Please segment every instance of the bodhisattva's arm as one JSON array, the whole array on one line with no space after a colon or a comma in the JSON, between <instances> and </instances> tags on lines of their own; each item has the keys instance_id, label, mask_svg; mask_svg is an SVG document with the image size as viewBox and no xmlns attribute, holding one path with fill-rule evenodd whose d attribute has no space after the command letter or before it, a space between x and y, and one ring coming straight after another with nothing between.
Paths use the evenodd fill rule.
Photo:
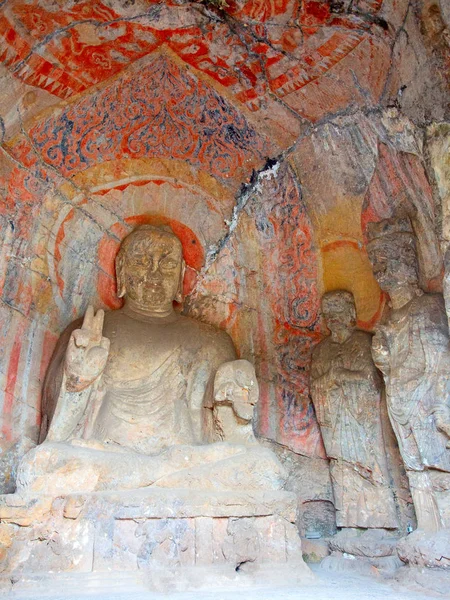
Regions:
<instances>
[{"instance_id":1,"label":"bodhisattva's arm","mask_svg":"<svg viewBox=\"0 0 450 600\"><path fill-rule=\"evenodd\" d=\"M336 366L328 356L329 360L324 359L323 353L319 346L313 354L311 366L310 379L310 383L312 392L329 389L338 385L339 374L342 369Z\"/></svg>"},{"instance_id":2,"label":"bodhisattva's arm","mask_svg":"<svg viewBox=\"0 0 450 600\"><path fill-rule=\"evenodd\" d=\"M392 368L392 362L393 358L389 344L387 334L383 327L379 327L376 331L372 339L372 355L374 362L378 369L382 372L384 376L388 376Z\"/></svg>"},{"instance_id":3,"label":"bodhisattva's arm","mask_svg":"<svg viewBox=\"0 0 450 600\"><path fill-rule=\"evenodd\" d=\"M333 352L328 345L328 339L324 339L315 349L312 356L310 376L310 384L312 393L319 393L339 386L345 369L340 364L340 360L337 360Z\"/></svg>"},{"instance_id":4,"label":"bodhisattva's arm","mask_svg":"<svg viewBox=\"0 0 450 600\"><path fill-rule=\"evenodd\" d=\"M53 391L57 396L56 405L53 415L49 414L49 425L46 439L50 441L65 441L70 439L85 413L91 392L98 381L106 365L109 351L109 340L102 336L104 314L103 310L99 310L95 316L93 307L89 305L81 328L72 330L63 358L61 358L61 352L55 355L56 365L51 365L49 372L57 377L52 389L52 382L46 381L46 393ZM52 398L50 400L47 404L51 404Z\"/></svg>"}]
</instances>

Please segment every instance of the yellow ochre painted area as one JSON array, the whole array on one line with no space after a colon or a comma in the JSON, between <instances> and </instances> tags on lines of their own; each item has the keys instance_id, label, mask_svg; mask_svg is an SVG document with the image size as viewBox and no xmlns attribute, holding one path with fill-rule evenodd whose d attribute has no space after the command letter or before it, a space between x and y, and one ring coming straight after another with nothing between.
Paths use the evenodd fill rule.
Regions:
<instances>
[{"instance_id":1,"label":"yellow ochre painted area","mask_svg":"<svg viewBox=\"0 0 450 600\"><path fill-rule=\"evenodd\" d=\"M380 289L373 275L370 263L364 248L359 248L359 244L353 240L339 240L325 245L321 249L324 292L340 289L344 289L353 293L355 300L359 325L370 330L381 315L384 302Z\"/></svg>"}]
</instances>

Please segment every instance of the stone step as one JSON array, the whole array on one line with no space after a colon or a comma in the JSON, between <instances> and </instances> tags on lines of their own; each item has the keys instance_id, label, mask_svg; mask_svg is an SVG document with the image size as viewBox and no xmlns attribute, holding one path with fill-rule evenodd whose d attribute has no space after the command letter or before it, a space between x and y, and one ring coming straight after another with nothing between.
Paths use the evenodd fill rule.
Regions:
<instances>
[{"instance_id":1,"label":"stone step","mask_svg":"<svg viewBox=\"0 0 450 600\"><path fill-rule=\"evenodd\" d=\"M105 594L133 594L148 591L142 581L140 574L135 572L94 572L90 573L55 573L40 575L24 576L10 587L12 598L26 598L29 593L34 598L44 598L48 596L48 590L51 589L52 597L62 597L75 595L87 598Z\"/></svg>"}]
</instances>

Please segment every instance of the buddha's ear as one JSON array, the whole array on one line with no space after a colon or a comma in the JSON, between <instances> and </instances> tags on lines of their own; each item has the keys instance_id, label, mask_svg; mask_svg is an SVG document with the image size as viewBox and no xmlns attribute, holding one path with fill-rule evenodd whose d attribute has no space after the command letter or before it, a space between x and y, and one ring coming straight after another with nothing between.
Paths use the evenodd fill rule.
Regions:
<instances>
[{"instance_id":1,"label":"buddha's ear","mask_svg":"<svg viewBox=\"0 0 450 600\"><path fill-rule=\"evenodd\" d=\"M124 254L119 251L116 258L115 262L116 274L117 290L117 294L118 298L124 297L126 292L124 270Z\"/></svg>"},{"instance_id":2,"label":"buddha's ear","mask_svg":"<svg viewBox=\"0 0 450 600\"><path fill-rule=\"evenodd\" d=\"M182 259L182 261L180 273L180 278L179 280L177 292L175 297L175 301L179 303L182 303L183 299L183 287L184 277L186 266L184 259Z\"/></svg>"}]
</instances>

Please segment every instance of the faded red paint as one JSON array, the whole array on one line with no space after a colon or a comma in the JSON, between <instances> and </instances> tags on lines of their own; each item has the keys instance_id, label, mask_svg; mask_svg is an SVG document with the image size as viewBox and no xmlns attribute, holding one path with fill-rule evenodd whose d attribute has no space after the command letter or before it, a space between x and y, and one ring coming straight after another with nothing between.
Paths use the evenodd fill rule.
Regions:
<instances>
[{"instance_id":1,"label":"faded red paint","mask_svg":"<svg viewBox=\"0 0 450 600\"><path fill-rule=\"evenodd\" d=\"M247 1L239 0L229 0L227 3L226 12L233 15L236 18L243 18L248 17L253 20L263 22L278 15L286 13L290 3L289 0L251 0Z\"/></svg>"},{"instance_id":2,"label":"faded red paint","mask_svg":"<svg viewBox=\"0 0 450 600\"><path fill-rule=\"evenodd\" d=\"M419 206L422 211L430 216L434 215L434 200L432 190L427 178L423 164L418 157L410 153L393 151L386 144L380 143L378 147L379 160L366 196L361 219L364 234L369 223L392 217L400 205L408 212L413 213Z\"/></svg>"},{"instance_id":3,"label":"faded red paint","mask_svg":"<svg viewBox=\"0 0 450 600\"><path fill-rule=\"evenodd\" d=\"M12 432L11 415L14 402L16 385L20 358L25 326L19 325L9 357L4 394L3 412L2 419L3 423L2 428L2 434L6 440L12 440Z\"/></svg>"},{"instance_id":4,"label":"faded red paint","mask_svg":"<svg viewBox=\"0 0 450 600\"><path fill-rule=\"evenodd\" d=\"M55 244L55 263L58 264L61 258L61 253L60 246L63 241L65 237L65 225L73 218L75 213L72 208L66 217L61 224L56 237ZM61 295L63 295L64 291L64 281L57 269L56 274L58 287Z\"/></svg>"},{"instance_id":5,"label":"faded red paint","mask_svg":"<svg viewBox=\"0 0 450 600\"><path fill-rule=\"evenodd\" d=\"M370 21L354 13L349 15L332 15L329 1L295 2L291 0L233 0L225 10L234 17L236 26L232 28L219 20L202 26L171 27L170 21L161 23L156 15L154 27L141 22L127 19L101 2L68 4L57 11L47 10L36 0L27 1L13 0L9 4L9 12L0 18L0 56L7 67L27 84L37 86L62 98L68 98L117 75L133 63L166 45L184 61L226 87L251 110L258 110L271 91L279 88L274 79L281 78L285 83L296 81L297 89L331 69L352 48L354 31L370 30ZM381 9L381 0L365 4L364 16L375 15ZM173 21L178 22L180 8L166 1L174 17ZM293 35L292 21L302 24L302 36ZM322 58L329 55L331 44L337 56L324 63ZM39 42L46 51L33 52L32 47ZM311 56L308 62L299 61L299 54ZM388 36L381 29L377 36ZM321 36L316 39L315 35L320 28ZM55 33L65 27L64 34ZM276 23L274 28L265 24ZM370 40L370 32L364 35Z\"/></svg>"},{"instance_id":6,"label":"faded red paint","mask_svg":"<svg viewBox=\"0 0 450 600\"><path fill-rule=\"evenodd\" d=\"M6 68L22 81L69 101L29 122L31 130L4 145L18 164L8 176L6 215L13 215L15 226L14 248L20 260L46 259L33 253L43 244L43 229L35 229L40 218L51 229L60 207L54 201L42 202L69 180L92 167L100 173L102 163L119 159L177 158L195 173L205 173L234 191L250 179L252 171L261 167L268 156L275 156L281 149L260 133L260 124L270 128L270 119L289 134L287 112L291 110L313 121L348 106L358 94L352 78L342 81L338 72L349 56L357 56L351 65L358 79L369 69L374 75L362 80L372 105L387 72L378 61L384 46L390 49L390 36L355 15L332 15L329 2L299 2L292 0L237 0L226 10L233 15L233 27L223 20L208 22L201 28L174 19L158 20L153 26L126 18L101 2L61 3L56 12L37 0L9 0L8 11L0 16L0 54ZM279 442L305 454L321 454L320 439L308 395L308 373L311 350L319 337L317 269L312 230L291 174L265 196L257 228L248 241L250 251L259 248L261 262L258 273L242 274L239 251L248 242L241 238L222 280L215 280L211 269L206 286L219 296L232 288L235 294L216 319L238 342L248 327L245 313L252 291L246 288L246 278L258 278L262 309L255 319L255 358L261 380L260 429L263 434L271 433ZM7 275L8 301L36 319L32 300L45 298L49 305L43 318L52 322L52 332L63 328L71 317L78 317L86 294L114 309L119 305L114 288L114 259L120 241L136 223L169 223L182 240L187 266L184 288L189 293L204 262L204 250L190 229L161 215L125 215L125 223L114 223L92 254L92 282L83 288L83 272L71 297L73 265L62 262L62 244L71 242L68 229L80 244L85 231L75 232L69 227L70 213L57 232L55 253L56 277L62 300L55 309L51 297L53 283L45 280L31 288L29 271L18 276L13 268ZM169 16L199 8L166 1ZM270 109L260 122L239 107L241 102L255 112ZM381 0L364 4L366 17L380 10ZM130 186L147 185L149 179L117 186L118 193ZM94 193L86 190L101 205L108 190ZM11 373L9 388L14 388L18 376ZM48 356L40 364L41 377ZM280 141L282 151L291 142ZM205 211L214 210L205 199ZM42 205L49 214L39 215ZM274 93L283 103L273 102ZM156 186L167 182L151 180ZM92 181L93 187L105 181Z\"/></svg>"},{"instance_id":7,"label":"faded red paint","mask_svg":"<svg viewBox=\"0 0 450 600\"><path fill-rule=\"evenodd\" d=\"M315 1L303 2L304 11L301 19L303 24L308 25L320 25L325 23L328 19L330 15L330 9L329 5L321 0Z\"/></svg>"},{"instance_id":8,"label":"faded red paint","mask_svg":"<svg viewBox=\"0 0 450 600\"><path fill-rule=\"evenodd\" d=\"M346 247L351 247L359 251L361 250L361 246L358 243L351 240L338 240L331 242L322 247L322 251L326 252L331 251L335 249Z\"/></svg>"},{"instance_id":9,"label":"faded red paint","mask_svg":"<svg viewBox=\"0 0 450 600\"><path fill-rule=\"evenodd\" d=\"M236 178L240 181L242 176L261 166L271 150L270 142L251 128L247 120L229 103L225 101L205 82L194 77L164 56L159 56L136 73L125 74L120 80L111 82L103 89L82 98L51 117L43 120L32 127L29 133L34 152L39 152L42 161L65 177L70 177L99 163L127 158L168 158L182 160L218 178L225 179ZM18 140L10 149L16 159L21 160Z\"/></svg>"},{"instance_id":10,"label":"faded red paint","mask_svg":"<svg viewBox=\"0 0 450 600\"><path fill-rule=\"evenodd\" d=\"M358 319L357 322L357 326L361 329L368 331L372 331L377 323L379 322L382 317L386 304L388 300L388 295L384 292L380 290L380 295L378 307L371 319L365 321Z\"/></svg>"}]
</instances>

